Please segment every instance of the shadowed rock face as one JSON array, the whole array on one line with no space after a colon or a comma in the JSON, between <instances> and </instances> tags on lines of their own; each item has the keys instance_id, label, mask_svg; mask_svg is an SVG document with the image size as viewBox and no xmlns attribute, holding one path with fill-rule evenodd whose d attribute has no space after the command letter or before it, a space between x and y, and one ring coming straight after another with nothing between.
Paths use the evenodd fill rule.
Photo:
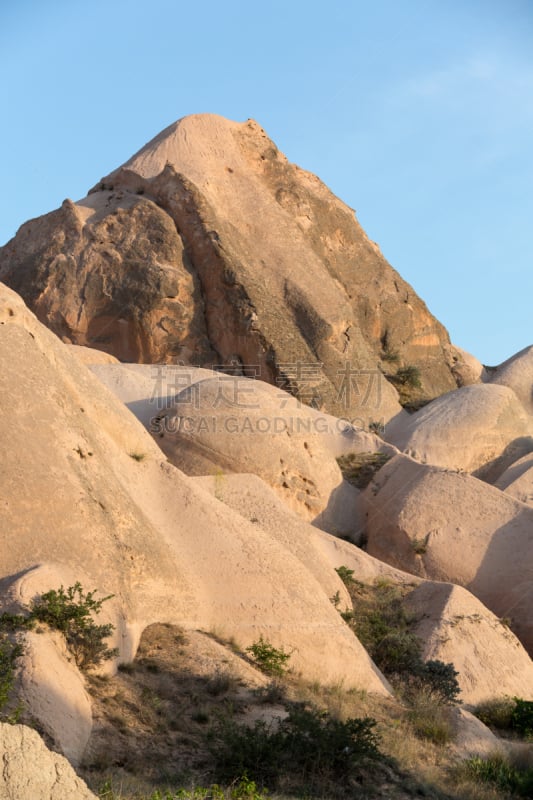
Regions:
<instances>
[{"instance_id":1,"label":"shadowed rock face","mask_svg":"<svg viewBox=\"0 0 533 800\"><path fill-rule=\"evenodd\" d=\"M0 279L20 293L42 321L70 342L102 349L125 361L217 365L284 386L306 402L342 416L358 417L364 422L388 420L400 411L396 390L381 374L394 374L402 365L419 367L424 397L435 397L457 386L453 374L459 358L446 332L406 282L390 266L359 225L352 210L335 197L319 179L288 162L256 122L235 123L213 115L195 115L171 125L118 170L100 182L85 199L75 204L67 200L59 210L23 225L15 238L0 250Z\"/></svg>"}]
</instances>

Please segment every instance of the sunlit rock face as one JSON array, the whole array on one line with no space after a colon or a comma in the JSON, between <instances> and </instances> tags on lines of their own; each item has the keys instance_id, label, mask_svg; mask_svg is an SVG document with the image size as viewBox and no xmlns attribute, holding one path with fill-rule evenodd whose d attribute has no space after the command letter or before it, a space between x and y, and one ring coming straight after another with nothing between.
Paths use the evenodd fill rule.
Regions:
<instances>
[{"instance_id":1,"label":"sunlit rock face","mask_svg":"<svg viewBox=\"0 0 533 800\"><path fill-rule=\"evenodd\" d=\"M288 162L256 122L237 123L207 114L187 117L167 128L120 168L98 183L85 199L78 202L65 201L60 209L23 225L13 240L0 250L0 279L20 293L39 319L67 341L107 351L123 361L214 366L256 377L289 390L308 404L360 421L361 426L387 421L400 412L397 390L383 375L394 375L403 367L417 367L421 381L420 397L432 398L456 387L463 357L450 344L448 334L408 284L393 269L360 227L352 210L330 192L317 177Z\"/></svg>"}]
</instances>

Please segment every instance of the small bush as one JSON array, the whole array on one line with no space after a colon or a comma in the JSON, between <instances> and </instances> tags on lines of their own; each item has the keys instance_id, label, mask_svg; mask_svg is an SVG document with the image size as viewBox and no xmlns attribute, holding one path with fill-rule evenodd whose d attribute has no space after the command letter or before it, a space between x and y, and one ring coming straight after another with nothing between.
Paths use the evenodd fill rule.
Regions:
<instances>
[{"instance_id":1,"label":"small bush","mask_svg":"<svg viewBox=\"0 0 533 800\"><path fill-rule=\"evenodd\" d=\"M352 585L355 581L353 577L354 571L343 565L339 566L341 567L335 569L340 578L346 586Z\"/></svg>"},{"instance_id":2,"label":"small bush","mask_svg":"<svg viewBox=\"0 0 533 800\"><path fill-rule=\"evenodd\" d=\"M456 702L461 690L458 683L457 678L459 674L455 669L453 663L448 663L438 660L430 660L426 662L422 662L417 675L418 679L435 702L443 704L452 704Z\"/></svg>"},{"instance_id":3,"label":"small bush","mask_svg":"<svg viewBox=\"0 0 533 800\"><path fill-rule=\"evenodd\" d=\"M291 654L276 648L262 637L246 649L259 669L266 674L277 677L281 677L287 670L287 662L289 661Z\"/></svg>"},{"instance_id":4,"label":"small bush","mask_svg":"<svg viewBox=\"0 0 533 800\"><path fill-rule=\"evenodd\" d=\"M18 614L13 614L5 612L0 615L0 630L5 631L14 631L22 629L31 629L34 627L35 623L31 616L26 616Z\"/></svg>"},{"instance_id":5,"label":"small bush","mask_svg":"<svg viewBox=\"0 0 533 800\"><path fill-rule=\"evenodd\" d=\"M119 672L127 674L133 674L136 669L136 664L133 662L124 662L119 664L117 668Z\"/></svg>"},{"instance_id":6,"label":"small bush","mask_svg":"<svg viewBox=\"0 0 533 800\"><path fill-rule=\"evenodd\" d=\"M85 593L79 582L66 589L62 586L57 590L51 590L42 595L40 599L34 602L31 609L30 617L48 625L52 628L60 631L65 637L67 645L80 669L89 669L98 665L103 661L114 658L118 651L107 646L104 640L112 634L115 627L111 624L97 625L92 618L93 614L98 615L104 602L113 596L108 596L96 601L94 596L97 590Z\"/></svg>"},{"instance_id":7,"label":"small bush","mask_svg":"<svg viewBox=\"0 0 533 800\"><path fill-rule=\"evenodd\" d=\"M365 586L361 584L355 584L348 587L352 598L354 612L352 626L358 638L368 651L374 660L379 661L378 648L386 636L407 633L410 621L404 609L401 591L397 586L386 582L373 586Z\"/></svg>"},{"instance_id":8,"label":"small bush","mask_svg":"<svg viewBox=\"0 0 533 800\"><path fill-rule=\"evenodd\" d=\"M333 718L326 712L293 707L286 718L278 723L268 724L261 720L256 721L253 727L241 726L231 720L224 720L212 734L211 751L214 756L217 777L221 780L233 780L244 772L272 788L288 782L294 788L301 787L312 788L329 783L346 785L365 761L383 758L378 749L378 740L373 730L376 721L368 718L360 719L352 718L343 722Z\"/></svg>"},{"instance_id":9,"label":"small bush","mask_svg":"<svg viewBox=\"0 0 533 800\"><path fill-rule=\"evenodd\" d=\"M383 672L388 675L400 675L418 673L421 663L421 642L414 634L404 630L386 632L373 647L373 657L376 663Z\"/></svg>"},{"instance_id":10,"label":"small bush","mask_svg":"<svg viewBox=\"0 0 533 800\"><path fill-rule=\"evenodd\" d=\"M429 539L429 534L424 537L425 538L420 539L416 538L411 541L411 545L414 552L418 555L424 555L427 551L427 547Z\"/></svg>"},{"instance_id":11,"label":"small bush","mask_svg":"<svg viewBox=\"0 0 533 800\"><path fill-rule=\"evenodd\" d=\"M511 727L521 736L528 739L533 738L533 702L520 699L515 697L514 700L515 705L512 711L511 718Z\"/></svg>"},{"instance_id":12,"label":"small bush","mask_svg":"<svg viewBox=\"0 0 533 800\"><path fill-rule=\"evenodd\" d=\"M268 800L268 791L264 789L259 790L255 782L250 780L246 776L243 777L231 788L230 793L231 800Z\"/></svg>"},{"instance_id":13,"label":"small bush","mask_svg":"<svg viewBox=\"0 0 533 800\"><path fill-rule=\"evenodd\" d=\"M23 650L21 645L11 642L7 636L3 634L0 637L0 720L5 721L16 721L18 714L16 710L14 714L4 714L4 709L9 703L14 685L15 681L15 667L17 659L22 655Z\"/></svg>"},{"instance_id":14,"label":"small bush","mask_svg":"<svg viewBox=\"0 0 533 800\"><path fill-rule=\"evenodd\" d=\"M383 421L377 421L373 420L369 422L368 428L370 433L373 433L381 438L385 431L385 426Z\"/></svg>"},{"instance_id":15,"label":"small bush","mask_svg":"<svg viewBox=\"0 0 533 800\"><path fill-rule=\"evenodd\" d=\"M408 386L412 388L421 388L421 377L419 368L410 364L409 366L405 366L398 369L395 375L390 376L390 380L402 386Z\"/></svg>"},{"instance_id":16,"label":"small bush","mask_svg":"<svg viewBox=\"0 0 533 800\"><path fill-rule=\"evenodd\" d=\"M400 355L398 351L394 350L387 349L383 349L381 354L381 358L383 361L396 363L400 360Z\"/></svg>"}]
</instances>

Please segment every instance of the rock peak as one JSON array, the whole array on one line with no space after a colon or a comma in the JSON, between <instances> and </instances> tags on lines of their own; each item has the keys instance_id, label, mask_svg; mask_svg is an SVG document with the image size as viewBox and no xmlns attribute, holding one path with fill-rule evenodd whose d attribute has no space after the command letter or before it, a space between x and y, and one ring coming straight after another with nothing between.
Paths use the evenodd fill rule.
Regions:
<instances>
[{"instance_id":1,"label":"rock peak","mask_svg":"<svg viewBox=\"0 0 533 800\"><path fill-rule=\"evenodd\" d=\"M362 230L351 210L316 177L290 163L254 119L238 123L213 114L194 114L175 121L92 189L89 197L23 227L17 238L0 251L0 278L20 292L42 320L72 343L103 349L122 360L142 362L177 362L230 369L245 374L253 369L262 380L287 387L303 401L366 425L384 423L401 412L397 389L403 404L430 398L456 387L454 372L459 355L451 347L447 333L408 284L401 279ZM421 377L421 389L402 382L402 368Z\"/></svg>"}]
</instances>

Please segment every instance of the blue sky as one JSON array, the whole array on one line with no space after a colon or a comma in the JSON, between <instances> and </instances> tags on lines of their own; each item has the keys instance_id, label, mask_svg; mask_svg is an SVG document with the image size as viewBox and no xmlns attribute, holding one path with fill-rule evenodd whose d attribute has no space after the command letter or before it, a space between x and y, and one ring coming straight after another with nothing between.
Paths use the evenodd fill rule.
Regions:
<instances>
[{"instance_id":1,"label":"blue sky","mask_svg":"<svg viewBox=\"0 0 533 800\"><path fill-rule=\"evenodd\" d=\"M319 175L357 214L366 231L449 330L454 342L493 365L533 342L532 302L533 294L533 2L529 0L348 0L273 2L153 0L149 3L135 0L20 0L0 3L0 100L3 124L0 128L4 188L0 203L0 244L5 243L25 220L56 208L65 197L80 199L92 185L175 119L190 113L213 112L237 120L255 117L290 159Z\"/></svg>"}]
</instances>

